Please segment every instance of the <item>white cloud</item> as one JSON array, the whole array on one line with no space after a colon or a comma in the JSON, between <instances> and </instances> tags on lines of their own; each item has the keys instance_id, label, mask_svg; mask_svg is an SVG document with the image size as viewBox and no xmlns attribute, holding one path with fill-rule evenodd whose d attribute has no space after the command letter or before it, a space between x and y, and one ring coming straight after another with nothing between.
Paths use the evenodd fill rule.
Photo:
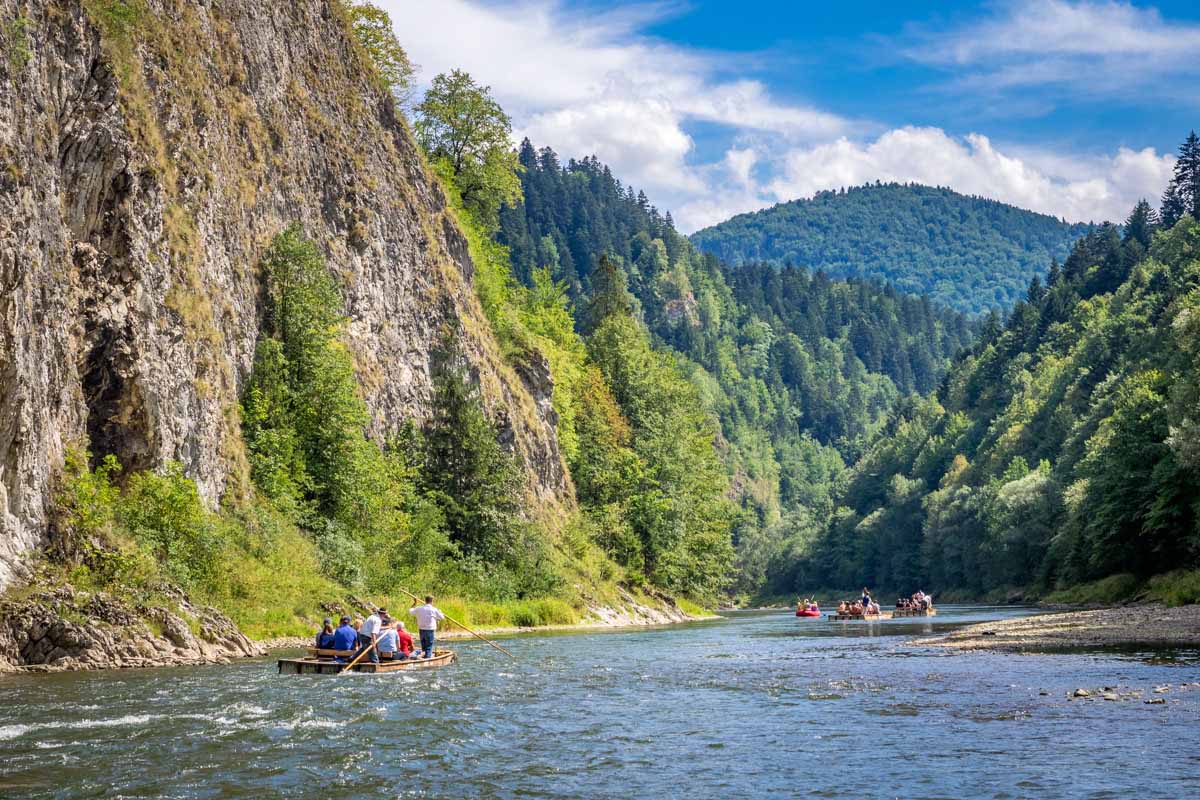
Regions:
<instances>
[{"instance_id":1,"label":"white cloud","mask_svg":"<svg viewBox=\"0 0 1200 800\"><path fill-rule=\"evenodd\" d=\"M1027 158L999 151L986 136L972 133L960 140L949 136L942 129L905 127L887 132L871 143L859 144L843 139L816 147L788 152L782 173L765 188L775 197L804 196L835 186L850 186L872 180L911 182L950 186L958 191L989 197L1026 208L1075 220L1122 219L1139 197L1156 198L1170 175L1174 158L1158 155L1150 148L1138 152L1122 148L1113 156L1065 160L1039 154Z\"/></svg>"},{"instance_id":2,"label":"white cloud","mask_svg":"<svg viewBox=\"0 0 1200 800\"><path fill-rule=\"evenodd\" d=\"M577 17L551 1L489 7L469 0L376 0L393 16L399 37L426 80L440 72L462 67L488 86L513 117L515 137L528 136L537 146L550 145L564 157L596 155L625 181L644 189L663 208L677 207L714 189L705 179L714 173L710 166L691 164L695 143L684 127L691 122L715 123L735 132L760 132L788 142L814 142L848 132L851 124L837 115L806 106L776 102L762 83L746 79L724 80L717 75L737 70L738 58L727 54L688 50L639 35L637 29L664 11L661 7L645 5L593 16Z\"/></svg>"},{"instance_id":3,"label":"white cloud","mask_svg":"<svg viewBox=\"0 0 1200 800\"><path fill-rule=\"evenodd\" d=\"M1081 158L998 145L976 132L959 139L938 128L903 127L886 130L803 104L779 101L760 81L725 77L745 73L748 57L684 48L646 37L639 31L664 13L664 6L642 5L591 15L577 15L553 0L486 5L476 0L376 0L391 13L401 40L427 80L439 72L461 67L489 86L514 119L514 136L552 147L564 158L596 155L624 181L642 189L687 232L733 215L832 188L879 180L913 181L946 186L1074 220L1120 219L1140 196L1157 197L1167 180L1173 160L1150 149ZM1026 0L974 26L939 34L913 33L907 55L939 65L982 65L970 75L995 84L1057 79L1064 60L1078 70L1078 59L1108 59L1115 53L1164 63L1180 57L1184 46L1200 50L1190 37L1199 33L1164 23L1156 13L1117 3L1074 3ZM699 160L693 134L701 124L717 127L729 142L721 156Z\"/></svg>"},{"instance_id":4,"label":"white cloud","mask_svg":"<svg viewBox=\"0 0 1200 800\"><path fill-rule=\"evenodd\" d=\"M1147 87L1166 92L1162 79L1171 74L1196 74L1200 69L1195 54L1200 51L1200 25L1164 20L1156 8L1140 8L1126 2L1069 2L1065 0L1019 0L1001 6L996 14L958 28L941 31L911 29L912 40L903 53L920 62L955 69L955 85L1000 90L1027 86L1066 85L1073 91L1104 93Z\"/></svg>"}]
</instances>

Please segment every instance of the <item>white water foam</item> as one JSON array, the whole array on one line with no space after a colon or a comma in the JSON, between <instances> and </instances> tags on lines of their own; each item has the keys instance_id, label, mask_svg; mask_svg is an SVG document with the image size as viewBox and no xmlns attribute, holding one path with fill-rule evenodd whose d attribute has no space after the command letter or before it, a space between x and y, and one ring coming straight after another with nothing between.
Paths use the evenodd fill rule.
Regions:
<instances>
[{"instance_id":1,"label":"white water foam","mask_svg":"<svg viewBox=\"0 0 1200 800\"><path fill-rule=\"evenodd\" d=\"M155 719L161 719L162 715L144 715L128 715L116 718L100 719L87 719L69 722L0 726L0 740L14 739L34 731L65 729L86 729L143 725Z\"/></svg>"},{"instance_id":2,"label":"white water foam","mask_svg":"<svg viewBox=\"0 0 1200 800\"><path fill-rule=\"evenodd\" d=\"M31 730L31 726L17 724L15 725L0 726L0 740L7 740L19 737Z\"/></svg>"}]
</instances>

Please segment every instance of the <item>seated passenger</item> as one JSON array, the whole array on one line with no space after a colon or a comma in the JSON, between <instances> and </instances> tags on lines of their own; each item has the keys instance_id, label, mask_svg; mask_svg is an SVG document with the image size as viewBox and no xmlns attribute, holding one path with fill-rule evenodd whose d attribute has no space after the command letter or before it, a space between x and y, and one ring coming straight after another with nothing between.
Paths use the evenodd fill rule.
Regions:
<instances>
[{"instance_id":1,"label":"seated passenger","mask_svg":"<svg viewBox=\"0 0 1200 800\"><path fill-rule=\"evenodd\" d=\"M404 622L398 620L395 624L395 630L398 642L396 654L396 659L406 659L410 657L413 651L414 644L412 636L406 631Z\"/></svg>"},{"instance_id":2,"label":"seated passenger","mask_svg":"<svg viewBox=\"0 0 1200 800\"><path fill-rule=\"evenodd\" d=\"M848 607L846 601L840 601L837 607L837 614L844 614L848 613Z\"/></svg>"},{"instance_id":3,"label":"seated passenger","mask_svg":"<svg viewBox=\"0 0 1200 800\"><path fill-rule=\"evenodd\" d=\"M398 649L398 640L396 630L392 622L389 618L381 618L380 628L376 636L375 641L376 649L381 660L393 660Z\"/></svg>"},{"instance_id":4,"label":"seated passenger","mask_svg":"<svg viewBox=\"0 0 1200 800\"><path fill-rule=\"evenodd\" d=\"M320 649L333 649L335 637L333 623L331 618L324 618L322 631L317 634L316 641L316 647Z\"/></svg>"},{"instance_id":5,"label":"seated passenger","mask_svg":"<svg viewBox=\"0 0 1200 800\"><path fill-rule=\"evenodd\" d=\"M350 624L351 621L349 616L343 616L340 620L340 626L334 631L333 649L343 651L351 651L355 650L357 643L358 633ZM338 662L344 661L341 657L337 657Z\"/></svg>"}]
</instances>

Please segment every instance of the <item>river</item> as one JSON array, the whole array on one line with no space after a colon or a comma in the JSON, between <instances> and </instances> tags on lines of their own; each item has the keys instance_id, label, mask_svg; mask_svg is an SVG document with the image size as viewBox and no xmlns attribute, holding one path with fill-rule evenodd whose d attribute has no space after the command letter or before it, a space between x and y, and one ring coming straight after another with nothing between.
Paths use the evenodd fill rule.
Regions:
<instances>
[{"instance_id":1,"label":"river","mask_svg":"<svg viewBox=\"0 0 1200 800\"><path fill-rule=\"evenodd\" d=\"M1007 608L943 607L936 619L865 624L799 620L787 612L745 612L719 620L657 629L518 636L505 640L517 663L478 643L455 643L462 660L452 667L415 674L279 677L273 659L251 660L227 666L0 677L0 796L7 798L689 798L1188 798L1200 796L1200 687L1178 687L1200 679L1197 654L1089 653L1036 655L953 654L904 642L951 626L1025 613ZM1150 693L1159 684L1173 684L1164 704L1067 699L1076 687L1124 687Z\"/></svg>"}]
</instances>

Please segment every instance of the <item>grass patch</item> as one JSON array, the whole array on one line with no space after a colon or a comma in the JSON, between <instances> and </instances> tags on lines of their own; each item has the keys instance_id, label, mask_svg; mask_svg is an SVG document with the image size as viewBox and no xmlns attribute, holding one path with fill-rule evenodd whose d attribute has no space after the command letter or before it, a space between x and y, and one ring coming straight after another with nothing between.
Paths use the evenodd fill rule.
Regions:
<instances>
[{"instance_id":1,"label":"grass patch","mask_svg":"<svg viewBox=\"0 0 1200 800\"><path fill-rule=\"evenodd\" d=\"M580 614L566 601L556 598L541 598L495 602L471 600L456 597L436 598L435 603L444 613L468 626L478 629L528 627L539 627L555 625L571 625L580 622ZM394 615L415 626L412 618L407 616L408 600L389 606ZM458 626L448 625L452 630Z\"/></svg>"},{"instance_id":2,"label":"grass patch","mask_svg":"<svg viewBox=\"0 0 1200 800\"><path fill-rule=\"evenodd\" d=\"M1147 582L1146 589L1147 596L1151 599L1158 600L1169 606L1177 606L1200 603L1200 570L1178 570L1169 573L1153 577Z\"/></svg>"},{"instance_id":3,"label":"grass patch","mask_svg":"<svg viewBox=\"0 0 1200 800\"><path fill-rule=\"evenodd\" d=\"M1095 581L1078 585L1053 592L1043 598L1045 602L1057 604L1080 605L1099 605L1125 602L1134 599L1142 588L1142 582L1132 574L1123 573L1114 575Z\"/></svg>"},{"instance_id":4,"label":"grass patch","mask_svg":"<svg viewBox=\"0 0 1200 800\"><path fill-rule=\"evenodd\" d=\"M711 611L686 598L676 598L676 602L681 611L689 616L696 617L709 616Z\"/></svg>"}]
</instances>

